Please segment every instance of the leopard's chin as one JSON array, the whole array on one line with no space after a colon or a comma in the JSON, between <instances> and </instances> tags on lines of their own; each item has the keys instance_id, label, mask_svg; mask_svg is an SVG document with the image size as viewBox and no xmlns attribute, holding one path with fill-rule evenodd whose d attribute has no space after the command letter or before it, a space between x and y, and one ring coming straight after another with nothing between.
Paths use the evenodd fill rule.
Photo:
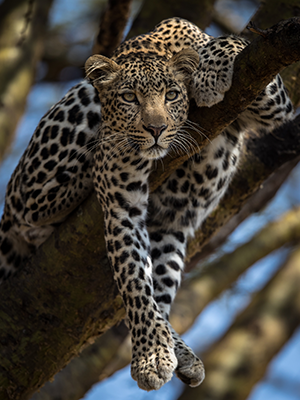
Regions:
<instances>
[{"instance_id":1,"label":"leopard's chin","mask_svg":"<svg viewBox=\"0 0 300 400\"><path fill-rule=\"evenodd\" d=\"M141 150L141 154L143 157L144 158L151 160L155 159L159 159L165 157L168 152L168 149L163 148L156 144L147 149Z\"/></svg>"}]
</instances>

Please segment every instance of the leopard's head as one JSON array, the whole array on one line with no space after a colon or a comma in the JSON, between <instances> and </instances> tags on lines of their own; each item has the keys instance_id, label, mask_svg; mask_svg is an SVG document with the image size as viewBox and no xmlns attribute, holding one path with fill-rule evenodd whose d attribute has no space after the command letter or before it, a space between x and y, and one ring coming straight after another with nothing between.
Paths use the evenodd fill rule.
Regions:
<instances>
[{"instance_id":1,"label":"leopard's head","mask_svg":"<svg viewBox=\"0 0 300 400\"><path fill-rule=\"evenodd\" d=\"M187 119L189 106L187 87L191 74L197 67L199 63L199 56L194 50L186 49L177 53L170 58L155 54L136 53L123 55L110 59L100 55L95 55L89 58L86 63L86 71L87 77L98 91L101 104L102 120L101 131L119 146L117 147L126 149L130 146L140 152L141 156L150 159L164 157L170 148L176 147L179 131Z\"/></svg>"}]
</instances>

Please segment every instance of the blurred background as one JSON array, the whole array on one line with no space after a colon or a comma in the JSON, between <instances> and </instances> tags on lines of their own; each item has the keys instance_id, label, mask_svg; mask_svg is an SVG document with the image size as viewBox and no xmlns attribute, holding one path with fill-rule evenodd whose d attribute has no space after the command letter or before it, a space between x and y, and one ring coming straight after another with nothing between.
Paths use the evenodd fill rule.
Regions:
<instances>
[{"instance_id":1,"label":"blurred background","mask_svg":"<svg viewBox=\"0 0 300 400\"><path fill-rule=\"evenodd\" d=\"M218 400L293 400L300 399L300 339L299 234L290 233L287 238L273 239L271 246L265 239L281 233L280 227L287 223L286 212L291 220L299 218L300 188L300 169L297 165L298 157L294 157L273 174L260 191L250 199L239 215L234 217L203 249L201 253L193 256L189 263L185 282L174 309L172 320L175 328L183 334L185 341L203 358L207 367L207 388L187 389L176 377L157 392L147 393L139 389L130 376L130 349L126 329L122 324L108 332L59 374L38 393L34 395L33 400L118 399L185 400L189 399ZM95 40L99 32L99 22L103 23L108 4L103 0L26 0L2 0L0 4L0 127L0 199L2 212L7 182L43 114L66 93L69 88L85 77L83 67L86 58L98 49ZM250 19L254 18L260 28L266 28L284 18L300 14L300 1L281 1L281 6L277 8L274 1L228 0L209 1L205 0L129 1L116 0L109 3L109 8L123 6L125 33L119 32L120 38L148 31L164 18L178 16L189 19L213 36L243 32ZM293 99L300 97L298 85L290 85L288 73L285 77ZM245 261L246 265L232 275L230 269ZM102 53L110 54L115 45L110 41ZM263 253L255 254L260 245L264 248ZM32 24L36 24L34 33L27 34L32 29ZM294 77L298 77L298 68L293 70ZM249 262L248 251L253 256Z\"/></svg>"}]
</instances>

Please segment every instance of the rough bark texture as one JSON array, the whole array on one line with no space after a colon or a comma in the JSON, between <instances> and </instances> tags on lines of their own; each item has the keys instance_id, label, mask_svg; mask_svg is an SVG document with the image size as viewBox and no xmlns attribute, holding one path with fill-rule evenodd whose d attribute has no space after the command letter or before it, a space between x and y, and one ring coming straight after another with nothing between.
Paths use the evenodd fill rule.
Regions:
<instances>
[{"instance_id":1,"label":"rough bark texture","mask_svg":"<svg viewBox=\"0 0 300 400\"><path fill-rule=\"evenodd\" d=\"M115 296L115 288L105 255L100 207L92 195L54 234L43 246L19 274L4 285L0 297L0 318L2 322L0 337L0 399L26 400L37 388L47 381L70 360L90 338L102 332L124 316L120 298ZM218 133L250 102L268 81L269 72L269 79L287 63L300 59L299 18L281 24L270 32L267 38L259 38L243 52L238 59L232 88L226 96L226 101L210 109L203 109L197 112L205 115L207 119L212 122L211 131ZM283 156L276 163L271 163L267 156L266 168L269 173L287 159ZM256 177L253 164L248 171L250 181ZM260 163L259 168L265 166L259 153L254 155ZM207 235L212 234L214 226L206 226ZM257 65L261 56L262 68ZM151 187L157 186L160 182L154 182ZM256 138L256 146L262 143ZM236 204L230 206L236 210ZM247 80L250 74L252 81ZM282 59L282 51L286 58ZM195 110L193 116L198 117ZM274 151L279 149L274 145ZM252 191L254 186L249 185ZM263 83L259 84L260 78Z\"/></svg>"},{"instance_id":2,"label":"rough bark texture","mask_svg":"<svg viewBox=\"0 0 300 400\"><path fill-rule=\"evenodd\" d=\"M48 14L52 4L53 0L38 1L18 0L6 0L0 6L0 74L1 78L0 85L0 159L1 159L12 140L18 123L24 112L27 97L34 79L36 66L42 55L44 38L47 25Z\"/></svg>"},{"instance_id":3,"label":"rough bark texture","mask_svg":"<svg viewBox=\"0 0 300 400\"><path fill-rule=\"evenodd\" d=\"M53 382L47 382L43 388L34 394L31 400L77 400L81 399L94 383L106 378L110 372L107 366L113 367L112 363L116 364L116 360L121 361L122 353L121 348L126 344L127 356L125 361L126 365L130 361L131 344L128 336L128 330L123 322L121 324L112 328L100 337L91 345L84 349L81 355L70 362L61 373L56 375ZM117 370L114 368L114 372Z\"/></svg>"},{"instance_id":4,"label":"rough bark texture","mask_svg":"<svg viewBox=\"0 0 300 400\"><path fill-rule=\"evenodd\" d=\"M40 386L59 370L64 367L79 350L94 337L102 333L124 317L121 299L117 297L115 287L105 253L102 222L96 223L92 220L94 214L100 213L100 207L95 201L91 206L87 205L84 209L79 208L66 225L56 231L34 258L34 264L24 268L17 276L2 285L0 318L1 322L0 355L0 399L27 399ZM97 209L93 211L93 204ZM80 234L77 230L80 225Z\"/></svg>"}]
</instances>

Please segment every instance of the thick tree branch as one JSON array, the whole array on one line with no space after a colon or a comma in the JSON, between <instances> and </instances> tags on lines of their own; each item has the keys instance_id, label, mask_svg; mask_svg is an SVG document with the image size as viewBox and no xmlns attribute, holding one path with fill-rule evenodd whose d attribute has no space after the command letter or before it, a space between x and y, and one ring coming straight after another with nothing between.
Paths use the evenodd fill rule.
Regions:
<instances>
[{"instance_id":1,"label":"thick tree branch","mask_svg":"<svg viewBox=\"0 0 300 400\"><path fill-rule=\"evenodd\" d=\"M297 16L299 16L299 0L264 0L261 4L258 10L252 19L256 26L262 28L266 28L272 25L275 21L287 19ZM291 98L296 109L300 104L300 71L299 67L295 65L291 65L282 72L282 77L288 90L289 90ZM245 28L241 35L251 40L252 41L256 35Z\"/></svg>"},{"instance_id":2,"label":"thick tree branch","mask_svg":"<svg viewBox=\"0 0 300 400\"><path fill-rule=\"evenodd\" d=\"M77 400L82 399L85 393L96 383L106 378L116 371L116 361L124 366L127 365L130 359L131 345L128 335L128 330L123 322L121 324L112 328L100 337L91 345L84 349L80 356L75 358L61 371L54 377L54 381L48 382L42 387L40 391L36 392L30 400ZM122 358L124 355L123 347L127 350L124 362L122 364Z\"/></svg>"},{"instance_id":3,"label":"thick tree branch","mask_svg":"<svg viewBox=\"0 0 300 400\"><path fill-rule=\"evenodd\" d=\"M0 347L0 399L26 400L40 386L47 381L70 360L91 337L98 335L123 317L124 313L120 299L116 294L111 272L106 259L102 228L103 224L100 207L93 194L48 240L20 273L5 284L0 295L0 316L1 320ZM300 28L299 19L293 19L277 26L271 31L268 39L259 38L245 50L237 60L232 89L228 93L224 102L210 109L193 110L192 114L199 122L198 113L205 116L205 125L214 135L218 133L246 107L273 76L287 64L300 59ZM267 169L266 175L279 165L269 162L271 158L267 156L268 163L264 164L260 154L255 149L254 156L260 162L259 167ZM254 181L261 171L255 171L252 166L247 172ZM206 232L207 238L215 230L215 226L206 224ZM270 144L271 138L257 138L255 147L265 140ZM152 188L157 187L161 181L156 171L157 181L152 180ZM238 202L236 194L234 204L228 205L236 212ZM294 137L298 144L297 150L299 155L299 135ZM286 161L286 156L281 156L281 162ZM281 52L285 55L286 59L282 59ZM249 145L248 154L253 150ZM243 192L241 203L245 197ZM279 149L274 145L274 151ZM172 169L177 164L173 162Z\"/></svg>"}]
</instances>

